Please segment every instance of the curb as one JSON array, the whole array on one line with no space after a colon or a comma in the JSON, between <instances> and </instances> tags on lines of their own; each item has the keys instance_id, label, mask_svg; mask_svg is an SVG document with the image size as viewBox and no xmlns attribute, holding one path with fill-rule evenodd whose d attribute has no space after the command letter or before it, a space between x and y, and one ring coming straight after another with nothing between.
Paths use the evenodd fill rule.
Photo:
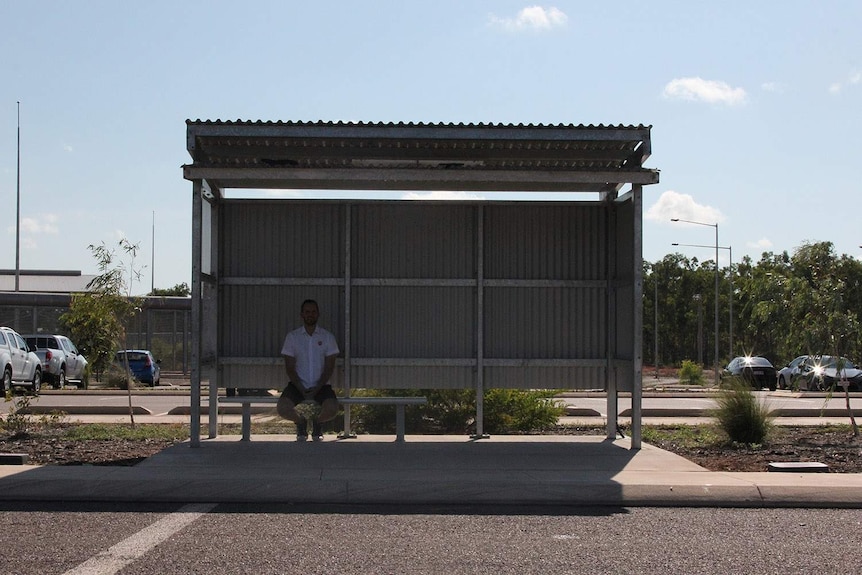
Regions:
<instances>
[{"instance_id":1,"label":"curb","mask_svg":"<svg viewBox=\"0 0 862 575\"><path fill-rule=\"evenodd\" d=\"M19 413L31 415L49 415L57 413L63 413L69 415L128 415L130 410L130 406L88 406L84 405L64 406L44 406L32 405L25 409L21 409ZM131 406L132 414L139 415L152 415L152 411L140 406Z\"/></svg>"}]
</instances>

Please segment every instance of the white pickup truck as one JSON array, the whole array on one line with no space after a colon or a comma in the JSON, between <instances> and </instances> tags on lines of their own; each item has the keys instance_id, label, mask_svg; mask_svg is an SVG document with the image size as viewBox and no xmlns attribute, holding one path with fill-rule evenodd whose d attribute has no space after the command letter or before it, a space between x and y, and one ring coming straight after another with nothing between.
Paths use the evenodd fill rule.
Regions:
<instances>
[{"instance_id":1,"label":"white pickup truck","mask_svg":"<svg viewBox=\"0 0 862 575\"><path fill-rule=\"evenodd\" d=\"M79 353L76 347L69 338L61 335L49 334L31 334L23 336L27 343L35 352L42 364L43 377L46 383L51 383L55 389L61 389L68 383L74 383L80 388L87 388L86 372L87 362L84 356Z\"/></svg>"},{"instance_id":2,"label":"white pickup truck","mask_svg":"<svg viewBox=\"0 0 862 575\"><path fill-rule=\"evenodd\" d=\"M31 386L33 393L37 393L41 390L42 372L42 365L39 358L29 347L26 341L14 330L8 327L0 327L0 367L3 371L3 382L4 392L9 391L15 383Z\"/></svg>"}]
</instances>

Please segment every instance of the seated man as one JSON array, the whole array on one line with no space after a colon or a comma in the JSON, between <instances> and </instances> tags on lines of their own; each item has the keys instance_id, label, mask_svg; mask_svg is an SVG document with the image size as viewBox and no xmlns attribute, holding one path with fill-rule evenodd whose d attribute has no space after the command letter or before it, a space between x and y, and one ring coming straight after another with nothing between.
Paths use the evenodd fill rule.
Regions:
<instances>
[{"instance_id":1,"label":"seated man","mask_svg":"<svg viewBox=\"0 0 862 575\"><path fill-rule=\"evenodd\" d=\"M312 440L322 441L321 423L329 421L336 417L338 410L338 402L335 392L328 383L334 371L336 360L339 350L335 337L329 332L318 325L319 309L317 302L313 300L307 300L302 303L300 316L303 322L302 326L288 333L285 339L281 353L284 357L285 365L289 381L277 404L277 411L280 416L294 422L297 427L297 441L306 441L308 432L306 418L296 411L296 406L306 400L314 400L320 407L320 413L312 423Z\"/></svg>"}]
</instances>

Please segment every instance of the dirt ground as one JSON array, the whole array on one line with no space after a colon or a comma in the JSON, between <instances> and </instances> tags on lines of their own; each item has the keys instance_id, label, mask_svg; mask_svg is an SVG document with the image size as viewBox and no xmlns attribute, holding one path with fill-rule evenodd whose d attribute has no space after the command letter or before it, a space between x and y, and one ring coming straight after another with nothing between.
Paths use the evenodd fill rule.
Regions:
<instances>
[{"instance_id":1,"label":"dirt ground","mask_svg":"<svg viewBox=\"0 0 862 575\"><path fill-rule=\"evenodd\" d=\"M828 465L831 473L862 473L862 437L852 438L852 432L847 429L808 427L781 427L774 430L766 445L753 447L728 445L704 447L687 447L676 444L672 441L654 441L656 446L684 457L695 463L712 471L737 471L744 472L767 471L770 462L820 462Z\"/></svg>"},{"instance_id":2,"label":"dirt ground","mask_svg":"<svg viewBox=\"0 0 862 575\"><path fill-rule=\"evenodd\" d=\"M28 454L27 464L44 465L101 465L132 466L172 445L175 441L170 439L160 440L66 440L55 437L46 436L43 431L38 434L24 437L0 439L0 453Z\"/></svg>"},{"instance_id":3,"label":"dirt ground","mask_svg":"<svg viewBox=\"0 0 862 575\"><path fill-rule=\"evenodd\" d=\"M827 464L831 473L862 473L862 438L853 438L849 428L824 428L813 426L797 427L779 427L774 430L767 445L752 447L726 445L709 447L684 445L668 434L666 439L653 440L654 445L684 457L712 471L766 471L770 462L795 461L813 461ZM176 440L69 440L47 429L30 436L14 438L0 437L0 452L27 454L29 464L54 465L133 465L171 445ZM548 433L588 434L595 435L604 433L602 428L561 428Z\"/></svg>"}]
</instances>

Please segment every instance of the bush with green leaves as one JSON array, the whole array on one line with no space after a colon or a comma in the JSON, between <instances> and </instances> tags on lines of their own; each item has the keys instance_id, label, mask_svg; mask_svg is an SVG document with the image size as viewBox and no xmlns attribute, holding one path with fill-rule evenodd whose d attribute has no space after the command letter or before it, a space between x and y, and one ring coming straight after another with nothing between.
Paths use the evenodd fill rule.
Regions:
<instances>
[{"instance_id":1,"label":"bush with green leaves","mask_svg":"<svg viewBox=\"0 0 862 575\"><path fill-rule=\"evenodd\" d=\"M352 396L427 396L428 404L408 407L405 411L405 428L408 433L421 434L468 434L476 431L476 394L474 390L462 389L391 390L364 390L353 392ZM485 392L483 400L483 431L490 433L522 433L545 430L553 427L565 410L564 406L553 397L553 391L490 389ZM395 433L395 406L356 405L351 407L351 428L357 432L376 433Z\"/></svg>"},{"instance_id":2,"label":"bush with green leaves","mask_svg":"<svg viewBox=\"0 0 862 575\"><path fill-rule=\"evenodd\" d=\"M715 410L715 416L721 429L726 432L731 441L742 444L764 444L771 430L773 418L767 405L756 397L747 384L735 382L715 399L719 407Z\"/></svg>"},{"instance_id":3,"label":"bush with green leaves","mask_svg":"<svg viewBox=\"0 0 862 575\"><path fill-rule=\"evenodd\" d=\"M9 390L5 397L5 401L14 403L5 416L0 416L0 429L14 438L26 437L33 431L42 427L57 425L65 420L65 414L59 411L55 411L35 419L30 413L31 402L37 399L26 394L15 396Z\"/></svg>"},{"instance_id":4,"label":"bush with green leaves","mask_svg":"<svg viewBox=\"0 0 862 575\"><path fill-rule=\"evenodd\" d=\"M679 373L680 382L695 385L702 385L704 382L702 366L690 360L683 360Z\"/></svg>"}]
</instances>

